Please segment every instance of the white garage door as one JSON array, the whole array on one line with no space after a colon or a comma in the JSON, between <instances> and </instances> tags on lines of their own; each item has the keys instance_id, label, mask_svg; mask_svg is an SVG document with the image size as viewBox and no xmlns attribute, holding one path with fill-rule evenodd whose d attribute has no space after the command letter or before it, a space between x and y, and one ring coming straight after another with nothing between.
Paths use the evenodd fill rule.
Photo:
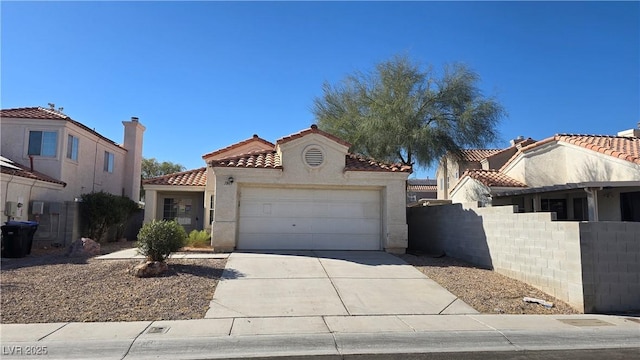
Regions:
<instances>
[{"instance_id":1,"label":"white garage door","mask_svg":"<svg viewBox=\"0 0 640 360\"><path fill-rule=\"evenodd\" d=\"M381 215L380 192L376 190L281 189L243 187L240 192L239 229L238 249L336 250L380 250Z\"/></svg>"}]
</instances>

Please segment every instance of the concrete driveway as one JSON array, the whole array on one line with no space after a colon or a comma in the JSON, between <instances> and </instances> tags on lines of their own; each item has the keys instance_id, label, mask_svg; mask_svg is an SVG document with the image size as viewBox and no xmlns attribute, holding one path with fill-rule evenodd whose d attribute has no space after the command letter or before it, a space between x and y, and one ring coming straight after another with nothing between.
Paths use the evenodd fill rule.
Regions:
<instances>
[{"instance_id":1,"label":"concrete driveway","mask_svg":"<svg viewBox=\"0 0 640 360\"><path fill-rule=\"evenodd\" d=\"M219 282L205 318L276 317L321 316L334 315L387 315L432 314L472 314L478 312L401 259L388 253L371 251L298 251L294 252L237 252L230 255L222 278Z\"/></svg>"}]
</instances>

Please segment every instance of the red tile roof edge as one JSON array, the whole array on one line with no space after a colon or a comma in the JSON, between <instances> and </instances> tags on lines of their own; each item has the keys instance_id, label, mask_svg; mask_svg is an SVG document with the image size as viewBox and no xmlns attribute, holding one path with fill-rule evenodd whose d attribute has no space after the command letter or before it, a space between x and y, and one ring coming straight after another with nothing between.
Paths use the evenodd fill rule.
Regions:
<instances>
[{"instance_id":1,"label":"red tile roof edge","mask_svg":"<svg viewBox=\"0 0 640 360\"><path fill-rule=\"evenodd\" d=\"M0 110L0 118L14 118L50 120L65 120L85 130L114 145L126 150L123 146L93 130L81 123L73 119L67 115L53 110L40 107L25 107L21 108L4 109ZM29 116L28 111L36 112L40 112L43 116ZM9 112L17 112L17 114L6 114ZM24 111L24 115L20 113Z\"/></svg>"},{"instance_id":2,"label":"red tile roof edge","mask_svg":"<svg viewBox=\"0 0 640 360\"><path fill-rule=\"evenodd\" d=\"M207 167L200 167L202 168L193 169L164 175L156 177L143 180L143 185L160 185L181 186L206 186L206 175ZM176 177L202 172L200 176L204 176L204 184L200 185L201 184L179 184L161 183L162 180L168 180Z\"/></svg>"},{"instance_id":3,"label":"red tile roof edge","mask_svg":"<svg viewBox=\"0 0 640 360\"><path fill-rule=\"evenodd\" d=\"M203 159L212 156L228 151L249 143L255 140L259 141L268 146L275 148L275 144L272 143L266 140L261 138L256 134L255 134L250 138L225 147L203 155L202 156Z\"/></svg>"},{"instance_id":4,"label":"red tile roof edge","mask_svg":"<svg viewBox=\"0 0 640 360\"><path fill-rule=\"evenodd\" d=\"M541 146L551 143L560 141L594 151L603 154L611 156L637 164L640 164L640 156L635 156L630 154L626 154L613 149L597 145L579 141L576 137L606 138L626 140L637 141L640 147L640 138L620 136L604 135L573 134L561 133L539 141L535 142L520 149L501 167L500 171L506 169L520 154Z\"/></svg>"},{"instance_id":5,"label":"red tile roof edge","mask_svg":"<svg viewBox=\"0 0 640 360\"><path fill-rule=\"evenodd\" d=\"M456 183L451 189L451 190L455 189L458 185L462 183L463 179L467 177L478 181L487 186L492 187L512 187L525 188L529 186L519 181L514 179L503 173L498 170L492 169L487 170L481 169L470 169L465 171ZM493 181L487 180L483 175L487 174L495 175ZM502 183L497 183L497 181L507 181Z\"/></svg>"},{"instance_id":6,"label":"red tile roof edge","mask_svg":"<svg viewBox=\"0 0 640 360\"><path fill-rule=\"evenodd\" d=\"M276 150L264 150L262 151L256 151L238 155L220 159L214 160L209 161L208 165L212 167L231 167L228 163L232 162L236 163L239 161L249 158L263 155L265 157L270 155L274 156L274 160L280 160ZM282 169L282 165L278 162L278 164L273 164L272 166L254 167L243 166L240 168L253 168L276 169ZM232 167L238 167L236 164Z\"/></svg>"},{"instance_id":7,"label":"red tile roof edge","mask_svg":"<svg viewBox=\"0 0 640 360\"><path fill-rule=\"evenodd\" d=\"M32 171L24 165L14 162L11 164L21 169L20 170L2 166L0 170L4 174L17 176L25 178L37 180L61 185L66 188L66 183L44 174L37 171Z\"/></svg>"},{"instance_id":8,"label":"red tile roof edge","mask_svg":"<svg viewBox=\"0 0 640 360\"><path fill-rule=\"evenodd\" d=\"M383 172L399 172L412 173L413 171L411 166L397 163L387 163L378 161L372 158L366 157L362 155L350 153L346 155L345 162L345 171L360 171ZM356 167L356 164L360 165L365 167Z\"/></svg>"},{"instance_id":9,"label":"red tile roof edge","mask_svg":"<svg viewBox=\"0 0 640 360\"><path fill-rule=\"evenodd\" d=\"M324 131L320 130L314 123L310 128L300 131L300 132L283 137L276 141L276 144L283 144L294 140L300 138L304 136L312 133L321 135L347 147L351 147L351 144L343 140L336 136Z\"/></svg>"},{"instance_id":10,"label":"red tile roof edge","mask_svg":"<svg viewBox=\"0 0 640 360\"><path fill-rule=\"evenodd\" d=\"M505 150L507 149L461 149L460 154L456 154L460 157L459 161L460 160L468 162L479 162L483 159L487 158ZM482 152L491 153L483 157L482 155L478 156L481 160L475 160L475 156L473 159L467 156L467 153L480 153Z\"/></svg>"}]
</instances>

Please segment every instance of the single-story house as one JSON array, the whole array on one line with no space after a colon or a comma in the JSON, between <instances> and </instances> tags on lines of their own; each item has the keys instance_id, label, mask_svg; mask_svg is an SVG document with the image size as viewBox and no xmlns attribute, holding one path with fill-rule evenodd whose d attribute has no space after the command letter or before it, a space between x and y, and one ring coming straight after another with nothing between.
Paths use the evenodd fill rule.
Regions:
<instances>
[{"instance_id":1,"label":"single-story house","mask_svg":"<svg viewBox=\"0 0 640 360\"><path fill-rule=\"evenodd\" d=\"M145 180L146 202L145 222L155 219L176 219L188 229L211 229L213 247L217 251L272 249L287 250L382 250L402 254L407 246L406 197L406 180L412 170L409 166L384 163L349 152L350 144L314 126L271 143L256 136L244 141L205 155L207 167Z\"/></svg>"}]
</instances>

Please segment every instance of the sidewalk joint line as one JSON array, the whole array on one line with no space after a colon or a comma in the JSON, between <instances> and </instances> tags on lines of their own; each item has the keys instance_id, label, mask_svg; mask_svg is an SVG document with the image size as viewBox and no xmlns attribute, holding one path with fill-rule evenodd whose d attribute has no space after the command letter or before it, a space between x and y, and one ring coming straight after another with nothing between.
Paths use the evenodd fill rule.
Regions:
<instances>
[{"instance_id":1,"label":"sidewalk joint line","mask_svg":"<svg viewBox=\"0 0 640 360\"><path fill-rule=\"evenodd\" d=\"M324 323L332 337L336 351L339 354L341 359L345 358L344 357L340 352L340 350L338 346L336 337L334 332L329 326L326 321L325 316L321 316L322 319Z\"/></svg>"},{"instance_id":2,"label":"sidewalk joint line","mask_svg":"<svg viewBox=\"0 0 640 360\"><path fill-rule=\"evenodd\" d=\"M121 360L124 360L128 355L130 351L134 344L141 335L150 328L152 324L156 322L157 321L150 321L148 325L135 337L127 349Z\"/></svg>"},{"instance_id":3,"label":"sidewalk joint line","mask_svg":"<svg viewBox=\"0 0 640 360\"><path fill-rule=\"evenodd\" d=\"M232 322L228 333L228 336L231 336L233 328L234 327L236 318L234 318L236 317L232 318Z\"/></svg>"},{"instance_id":4,"label":"sidewalk joint line","mask_svg":"<svg viewBox=\"0 0 640 360\"><path fill-rule=\"evenodd\" d=\"M408 323L401 318L400 319L400 315L392 315L396 318L412 330L412 332L417 332L417 330ZM408 316L410 315L406 315L404 316Z\"/></svg>"},{"instance_id":5,"label":"sidewalk joint line","mask_svg":"<svg viewBox=\"0 0 640 360\"><path fill-rule=\"evenodd\" d=\"M516 349L523 349L522 347L515 344L500 330L492 326L481 321L473 316L469 315L465 315L472 319L485 326L493 330L498 333L512 346Z\"/></svg>"},{"instance_id":6,"label":"sidewalk joint line","mask_svg":"<svg viewBox=\"0 0 640 360\"><path fill-rule=\"evenodd\" d=\"M314 255L316 255L316 258L323 270L331 284L335 291L343 307L347 313L348 315L352 315L343 300L333 280L329 275L326 269L322 263L322 262L315 252L314 251Z\"/></svg>"},{"instance_id":7,"label":"sidewalk joint line","mask_svg":"<svg viewBox=\"0 0 640 360\"><path fill-rule=\"evenodd\" d=\"M68 322L66 323L65 323L61 326L47 334L37 340L37 341L41 341L47 337L60 330L65 327L70 323Z\"/></svg>"},{"instance_id":8,"label":"sidewalk joint line","mask_svg":"<svg viewBox=\"0 0 640 360\"><path fill-rule=\"evenodd\" d=\"M439 312L438 315L442 315L443 310L444 311L454 303L458 298L457 296L453 301L452 301Z\"/></svg>"}]
</instances>

